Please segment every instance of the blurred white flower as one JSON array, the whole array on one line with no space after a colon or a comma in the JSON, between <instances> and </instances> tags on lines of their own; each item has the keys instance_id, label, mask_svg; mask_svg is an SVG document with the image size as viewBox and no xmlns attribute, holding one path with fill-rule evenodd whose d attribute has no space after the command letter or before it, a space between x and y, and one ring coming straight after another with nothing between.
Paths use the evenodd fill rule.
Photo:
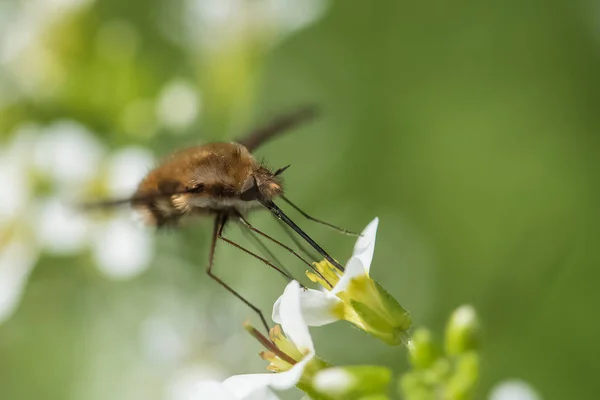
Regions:
<instances>
[{"instance_id":1,"label":"blurred white flower","mask_svg":"<svg viewBox=\"0 0 600 400\"><path fill-rule=\"evenodd\" d=\"M300 2L289 0L186 0L185 5L180 15L173 15L174 9L169 7L171 3L166 2L164 7L165 12L161 14L160 22L163 33L168 37L186 46L203 50L218 51L233 47L238 43L246 43L251 42L257 44L261 47L270 47L292 33L305 27L318 20L325 12L329 4L329 0L307 0ZM178 36L172 25L179 25L183 19L184 32L182 36Z\"/></svg>"},{"instance_id":2,"label":"blurred white flower","mask_svg":"<svg viewBox=\"0 0 600 400\"><path fill-rule=\"evenodd\" d=\"M101 161L106 151L89 129L79 123L71 120L61 120L52 123L42 130L35 145L34 160L34 166L40 174L47 176L58 186L59 190L65 190L72 191L92 180L98 173Z\"/></svg>"},{"instance_id":3,"label":"blurred white flower","mask_svg":"<svg viewBox=\"0 0 600 400\"><path fill-rule=\"evenodd\" d=\"M6 321L14 312L22 296L24 286L31 271L37 259L37 248L27 243L12 241L7 244L2 245L0 253L0 323Z\"/></svg>"},{"instance_id":4,"label":"blurred white flower","mask_svg":"<svg viewBox=\"0 0 600 400\"><path fill-rule=\"evenodd\" d=\"M224 373L212 364L193 364L185 367L181 369L177 370L166 386L166 392L164 398L167 400L185 400L212 399L210 396L201 397L201 390L199 390L199 383L210 382L216 382L223 377Z\"/></svg>"},{"instance_id":5,"label":"blurred white flower","mask_svg":"<svg viewBox=\"0 0 600 400\"><path fill-rule=\"evenodd\" d=\"M74 255L81 252L87 248L91 227L91 222L81 212L68 208L59 197L54 196L40 202L37 210L37 225L35 230L38 242L43 249L51 254L62 255Z\"/></svg>"},{"instance_id":6,"label":"blurred white flower","mask_svg":"<svg viewBox=\"0 0 600 400\"><path fill-rule=\"evenodd\" d=\"M342 368L337 367L333 367L321 371L316 375L313 381L313 384L316 389L321 392L330 394L334 394L339 398L344 395L354 382L354 378L352 375Z\"/></svg>"},{"instance_id":7,"label":"blurred white flower","mask_svg":"<svg viewBox=\"0 0 600 400\"><path fill-rule=\"evenodd\" d=\"M492 389L488 400L541 400L541 396L525 381L515 379L505 381L498 384Z\"/></svg>"},{"instance_id":8,"label":"blurred white flower","mask_svg":"<svg viewBox=\"0 0 600 400\"><path fill-rule=\"evenodd\" d=\"M138 226L133 226L131 221L120 218L116 218L108 221L101 225L92 239L92 252L94 260L102 273L108 277L115 279L128 279L141 273L149 264L152 258L153 250L153 241L151 233Z\"/></svg>"},{"instance_id":9,"label":"blurred white flower","mask_svg":"<svg viewBox=\"0 0 600 400\"><path fill-rule=\"evenodd\" d=\"M33 190L30 169L31 149L29 145L33 142L34 126L26 123L18 132L18 136L12 138L10 142L3 145L0 151L0 180L6 187L0 194L0 323L6 321L14 312L19 303L29 275L37 260L40 249L33 233L30 202Z\"/></svg>"},{"instance_id":10,"label":"blurred white flower","mask_svg":"<svg viewBox=\"0 0 600 400\"><path fill-rule=\"evenodd\" d=\"M146 173L153 167L154 162L154 158L148 150L141 147L133 146L128 146L115 151L111 155L106 167L107 173L107 195L116 198L130 196Z\"/></svg>"},{"instance_id":11,"label":"blurred white flower","mask_svg":"<svg viewBox=\"0 0 600 400\"><path fill-rule=\"evenodd\" d=\"M72 196L86 192L88 188L99 185L105 187L105 195L109 198L120 198L130 196L139 182L152 165L153 159L147 150L137 147L127 147L116 151L105 161L106 151L90 131L82 125L73 121L64 120L53 123L43 130L35 144L34 155L34 165L38 174L49 179L58 194L40 202L39 211L39 227L36 231L40 243L44 249L52 253L64 255L73 255L90 248L95 262L103 274L114 279L126 279L137 275L147 267L152 257L152 235L146 230L134 225L131 219L117 212L107 218L98 218L75 209L69 202L74 200ZM105 185L98 180L106 179ZM70 199L63 198L68 194Z\"/></svg>"},{"instance_id":12,"label":"blurred white flower","mask_svg":"<svg viewBox=\"0 0 600 400\"><path fill-rule=\"evenodd\" d=\"M212 400L277 400L280 398L272 392L268 387L260 387L243 394L238 394L233 389L229 379L223 382L213 381L203 381L197 384L194 393L186 399L193 400L211 399Z\"/></svg>"},{"instance_id":13,"label":"blurred white flower","mask_svg":"<svg viewBox=\"0 0 600 400\"><path fill-rule=\"evenodd\" d=\"M93 2L95 0L27 0L29 1L11 2L12 6L0 7L0 13L4 18L0 18L0 67L0 87L12 88L7 98L0 90L0 104L7 100L14 101L26 93L42 96L49 93L65 80L66 74L64 69L56 55L49 51L44 41L48 30L57 22L70 15Z\"/></svg>"},{"instance_id":14,"label":"blurred white flower","mask_svg":"<svg viewBox=\"0 0 600 400\"><path fill-rule=\"evenodd\" d=\"M75 197L102 189L109 198L129 196L133 193L138 182L153 165L153 158L148 151L137 147L123 148L113 153L106 162L106 151L87 128L75 121L61 120L42 128L32 123L23 124L14 131L10 141L0 149L0 179L11 189L0 192L0 252L3 256L0 274L0 321L7 319L17 305L30 271L41 252L69 256L90 250L97 265L104 275L116 279L126 279L137 275L149 265L153 255L152 234L138 226L124 213L114 213L104 218L75 209ZM50 193L42 198L34 198L39 182L50 189Z\"/></svg>"},{"instance_id":15,"label":"blurred white flower","mask_svg":"<svg viewBox=\"0 0 600 400\"><path fill-rule=\"evenodd\" d=\"M151 232L135 223L126 215L115 213L112 217L95 222L94 231L90 238L93 258L101 272L108 277L119 280L132 278L146 269L153 257L153 236ZM111 198L124 198L132 195L136 187L143 177L151 168L154 161L152 155L145 149L138 147L125 147L113 153L105 167L106 171L106 197Z\"/></svg>"},{"instance_id":16,"label":"blurred white flower","mask_svg":"<svg viewBox=\"0 0 600 400\"><path fill-rule=\"evenodd\" d=\"M0 181L5 186L5 190L0 191L0 222L4 223L14 217L19 210L26 202L30 196L30 188L28 172L24 166L13 157L11 157L10 150L4 153L0 153Z\"/></svg>"},{"instance_id":17,"label":"blurred white flower","mask_svg":"<svg viewBox=\"0 0 600 400\"><path fill-rule=\"evenodd\" d=\"M197 91L191 83L181 79L177 79L166 84L161 91L158 98L156 106L156 110L158 121L165 127L175 131L181 130L187 128L196 120L201 109L201 100Z\"/></svg>"}]
</instances>

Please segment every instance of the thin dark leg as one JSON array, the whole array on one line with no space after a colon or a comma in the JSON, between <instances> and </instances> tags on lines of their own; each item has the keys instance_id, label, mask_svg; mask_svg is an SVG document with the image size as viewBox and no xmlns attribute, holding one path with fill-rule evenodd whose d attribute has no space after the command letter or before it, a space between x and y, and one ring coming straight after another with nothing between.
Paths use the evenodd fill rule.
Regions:
<instances>
[{"instance_id":1,"label":"thin dark leg","mask_svg":"<svg viewBox=\"0 0 600 400\"><path fill-rule=\"evenodd\" d=\"M311 270L322 278L326 282L333 287L326 279L312 264L307 261L295 251L290 247L275 239L258 229L253 226L242 216L238 215L240 220L247 228L256 233L277 244L285 249L306 264Z\"/></svg>"},{"instance_id":2,"label":"thin dark leg","mask_svg":"<svg viewBox=\"0 0 600 400\"><path fill-rule=\"evenodd\" d=\"M316 222L329 227L341 233L353 236L360 236L360 234L356 233L329 223L315 218L311 216L306 213L284 196L280 196L282 200L283 200L302 215L308 219L312 221Z\"/></svg>"},{"instance_id":3,"label":"thin dark leg","mask_svg":"<svg viewBox=\"0 0 600 400\"><path fill-rule=\"evenodd\" d=\"M270 260L273 260L283 270L289 275L292 275L288 269L284 267L280 260L276 257L274 253L262 242L258 236L257 236L251 231L245 229L241 229L242 233L249 238L255 242L257 247L264 252ZM287 276L286 279L287 281Z\"/></svg>"},{"instance_id":4,"label":"thin dark leg","mask_svg":"<svg viewBox=\"0 0 600 400\"><path fill-rule=\"evenodd\" d=\"M312 265L290 247L275 239L258 229L249 223L243 216L239 215L240 220L247 228L256 233L277 244L282 247L295 256L309 267L312 268Z\"/></svg>"},{"instance_id":5,"label":"thin dark leg","mask_svg":"<svg viewBox=\"0 0 600 400\"><path fill-rule=\"evenodd\" d=\"M209 261L206 272L214 280L235 296L258 314L268 334L269 331L269 327L263 314L262 311L247 300L233 289L212 273L212 270L217 238L220 237L226 221L226 216L220 215L216 215L209 253Z\"/></svg>"},{"instance_id":6,"label":"thin dark leg","mask_svg":"<svg viewBox=\"0 0 600 400\"><path fill-rule=\"evenodd\" d=\"M280 268L276 266L266 259L257 255L249 250L248 250L235 242L221 235L221 232L218 233L218 238L235 247L250 255L255 258L261 261L281 274L286 277L290 282L294 278L288 273Z\"/></svg>"}]
</instances>

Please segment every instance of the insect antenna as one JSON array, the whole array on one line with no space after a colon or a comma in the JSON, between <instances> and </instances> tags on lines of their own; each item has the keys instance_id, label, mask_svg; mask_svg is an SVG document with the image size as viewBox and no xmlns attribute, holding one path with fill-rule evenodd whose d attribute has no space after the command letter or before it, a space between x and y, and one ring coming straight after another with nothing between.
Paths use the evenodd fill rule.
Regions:
<instances>
[{"instance_id":1,"label":"insect antenna","mask_svg":"<svg viewBox=\"0 0 600 400\"><path fill-rule=\"evenodd\" d=\"M261 145L273 137L278 135L315 117L317 113L316 107L312 106L306 106L272 121L272 122L251 132L245 137L237 141L239 143L243 145L251 152L255 150Z\"/></svg>"},{"instance_id":2,"label":"insect antenna","mask_svg":"<svg viewBox=\"0 0 600 400\"><path fill-rule=\"evenodd\" d=\"M337 231L341 233L353 236L360 236L360 234L353 232L343 228L339 227L327 222L320 220L309 215L293 203L286 197L282 195L281 198L284 201L306 218L314 222L324 225Z\"/></svg>"}]
</instances>

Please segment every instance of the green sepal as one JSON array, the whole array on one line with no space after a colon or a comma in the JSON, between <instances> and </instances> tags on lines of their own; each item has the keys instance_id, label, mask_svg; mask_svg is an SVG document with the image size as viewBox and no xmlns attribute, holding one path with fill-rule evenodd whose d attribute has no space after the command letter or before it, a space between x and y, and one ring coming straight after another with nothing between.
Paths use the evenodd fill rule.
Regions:
<instances>
[{"instance_id":1,"label":"green sepal","mask_svg":"<svg viewBox=\"0 0 600 400\"><path fill-rule=\"evenodd\" d=\"M348 298L349 305L356 314L360 321L353 321L357 326L388 344L396 346L403 343L407 337L406 332L411 327L411 321L410 314L380 285L375 281L366 275L362 275L351 280L347 288L344 292L344 296Z\"/></svg>"}]
</instances>

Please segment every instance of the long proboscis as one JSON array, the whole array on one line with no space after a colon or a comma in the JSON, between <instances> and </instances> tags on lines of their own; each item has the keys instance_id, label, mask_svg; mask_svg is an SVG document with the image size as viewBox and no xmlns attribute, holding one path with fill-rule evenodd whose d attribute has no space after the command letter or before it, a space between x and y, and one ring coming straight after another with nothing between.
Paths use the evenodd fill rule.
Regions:
<instances>
[{"instance_id":1,"label":"long proboscis","mask_svg":"<svg viewBox=\"0 0 600 400\"><path fill-rule=\"evenodd\" d=\"M269 124L252 131L245 137L237 141L239 143L243 145L251 152L255 150L270 139L284 132L310 120L317 115L317 108L312 105L308 105L276 119Z\"/></svg>"},{"instance_id":2,"label":"long proboscis","mask_svg":"<svg viewBox=\"0 0 600 400\"><path fill-rule=\"evenodd\" d=\"M342 272L344 271L344 267L335 260L320 246L306 233L287 216L274 202L261 199L257 200L270 211L279 219L281 220L292 229L301 237L322 256L329 262Z\"/></svg>"}]
</instances>

